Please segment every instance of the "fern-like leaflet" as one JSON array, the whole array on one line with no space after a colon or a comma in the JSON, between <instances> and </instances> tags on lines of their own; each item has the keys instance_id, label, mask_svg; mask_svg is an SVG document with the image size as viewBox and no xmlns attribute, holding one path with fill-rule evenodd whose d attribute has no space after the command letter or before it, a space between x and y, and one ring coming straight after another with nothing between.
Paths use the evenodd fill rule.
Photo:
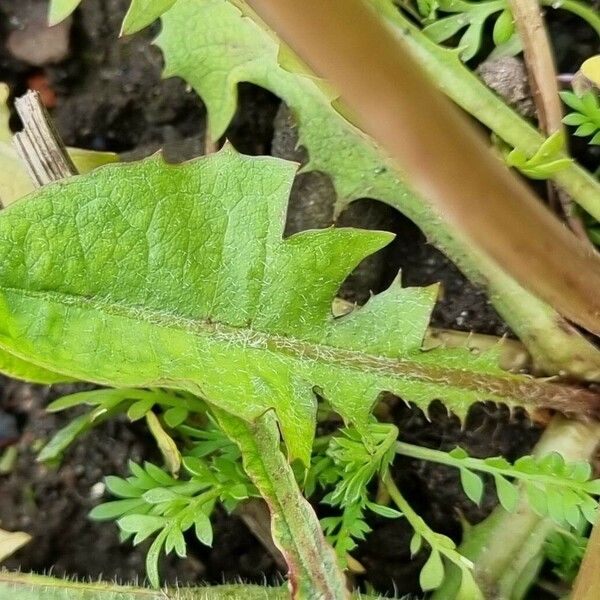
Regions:
<instances>
[{"instance_id":1,"label":"fern-like leaflet","mask_svg":"<svg viewBox=\"0 0 600 600\"><path fill-rule=\"evenodd\" d=\"M591 137L589 144L596 145L600 145L600 102L597 95L593 91L589 91L579 96L573 92L563 91L560 95L564 103L573 110L564 117L563 124L578 127L574 132L574 136L583 137Z\"/></svg>"},{"instance_id":2,"label":"fern-like leaflet","mask_svg":"<svg viewBox=\"0 0 600 600\"><path fill-rule=\"evenodd\" d=\"M449 453L398 442L396 447L397 452L403 455L448 465L459 469L464 491L473 502L480 503L484 487L481 478L475 473L486 473L493 477L497 494L501 505L509 512L515 511L519 501L518 490L510 481L522 483L528 504L539 516L551 518L558 526L578 528L585 522L594 523L597 515L598 503L594 497L600 495L600 479L591 479L592 473L590 464L584 461L568 462L558 453L552 453L541 457L525 456L518 459L512 464L502 457L492 457L482 459L471 457L461 448L456 448Z\"/></svg>"},{"instance_id":3,"label":"fern-like leaflet","mask_svg":"<svg viewBox=\"0 0 600 600\"><path fill-rule=\"evenodd\" d=\"M220 502L228 511L232 511L242 500L259 495L242 469L238 454L235 461L231 461L235 452L233 445L225 444L226 452L219 452L207 459L191 455L183 458L183 465L187 478L178 481L162 469L148 462L142 466L129 462L131 476L125 479L113 476L106 477L106 487L113 495L122 498L96 506L90 513L91 518L99 520L117 520L123 541L133 538L133 544L137 545L152 536L156 536L147 554L146 567L150 582L157 588L159 584L158 563L161 552L168 554L174 551L180 557L186 557L186 544L184 533L193 527L196 538L205 545L212 545L213 534L210 517L216 503Z\"/></svg>"}]
</instances>

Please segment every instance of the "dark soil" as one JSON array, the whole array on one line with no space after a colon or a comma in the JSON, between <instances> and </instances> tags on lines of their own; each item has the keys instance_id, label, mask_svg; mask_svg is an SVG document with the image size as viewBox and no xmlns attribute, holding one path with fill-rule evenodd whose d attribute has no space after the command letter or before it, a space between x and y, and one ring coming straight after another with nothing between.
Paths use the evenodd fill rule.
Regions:
<instances>
[{"instance_id":1,"label":"dark soil","mask_svg":"<svg viewBox=\"0 0 600 600\"><path fill-rule=\"evenodd\" d=\"M2 379L0 383L0 445L15 442L19 456L9 474L0 475L0 523L4 529L28 531L35 540L15 555L6 566L73 576L124 580L143 579L145 546L135 549L118 543L115 525L88 521L88 511L102 499L104 475L125 473L127 460L157 460L156 452L144 428L119 419L106 423L74 444L59 467L40 466L34 459L41 443L74 415L52 415L43 410L48 401L69 391L63 386L43 387ZM35 66L16 58L0 43L0 79L9 83L14 94L22 93L32 81L43 81L56 95L53 113L66 144L124 153L129 157L145 156L163 146L171 160L181 160L204 152L205 111L200 101L179 79L161 80L161 55L150 43L157 30L151 29L130 38L116 39L128 0L86 0L74 17L70 32L70 53L57 64ZM340 224L389 229L398 235L396 241L360 268L343 288L342 296L361 302L387 286L401 267L405 285L424 285L441 281L445 292L434 313L433 325L500 335L509 331L490 305L483 292L467 282L451 263L430 245L415 226L391 208L367 199L353 204L340 219ZM478 406L473 409L464 428L440 406L431 406L431 420L400 402L391 411L404 440L435 448L449 449L459 444L476 456L504 455L512 459L530 450L541 432L521 414L511 415L501 407ZM188 560L164 560L163 571L166 582L218 582L235 580L272 581L279 576L275 561L238 517L216 514L214 549L207 549L190 540ZM456 471L405 458L394 465L397 481L411 502L434 529L460 540L460 514L472 522L480 521L494 507L494 495L487 493L480 508L469 502L461 491ZM240 151L251 154L271 153L297 160L303 158L295 149L293 125L276 97L251 85L240 87L240 109L226 135ZM416 593L420 560L410 562L408 547L410 532L404 520L381 520L373 520L373 531L355 555L368 570L368 579L380 592ZM309 227L328 227L332 218L332 187L326 176L319 174L300 175L294 189L288 222L288 233ZM0 40L7 40L11 32L24 27L43 0L0 0Z\"/></svg>"}]
</instances>

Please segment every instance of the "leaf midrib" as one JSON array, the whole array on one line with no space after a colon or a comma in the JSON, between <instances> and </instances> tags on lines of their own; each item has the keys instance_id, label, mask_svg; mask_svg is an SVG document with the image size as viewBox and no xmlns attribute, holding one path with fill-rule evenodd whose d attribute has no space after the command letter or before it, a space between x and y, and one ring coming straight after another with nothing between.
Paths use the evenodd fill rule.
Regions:
<instances>
[{"instance_id":1,"label":"leaf midrib","mask_svg":"<svg viewBox=\"0 0 600 600\"><path fill-rule=\"evenodd\" d=\"M385 378L419 381L430 385L447 386L481 393L482 399L491 399L520 404L552 408L577 415L597 413L600 397L593 391L563 384L542 382L530 377L500 372L496 375L437 365L419 360L420 355L425 356L425 351L416 351L408 357L391 358L306 340L291 336L265 332L249 327L234 326L207 318L195 319L160 311L143 306L125 304L98 297L88 297L60 292L37 291L0 285L0 291L16 294L66 306L72 306L147 323L163 328L177 329L195 335L204 335L244 348L261 350L303 361L323 362L339 368L371 374L378 379Z\"/></svg>"}]
</instances>

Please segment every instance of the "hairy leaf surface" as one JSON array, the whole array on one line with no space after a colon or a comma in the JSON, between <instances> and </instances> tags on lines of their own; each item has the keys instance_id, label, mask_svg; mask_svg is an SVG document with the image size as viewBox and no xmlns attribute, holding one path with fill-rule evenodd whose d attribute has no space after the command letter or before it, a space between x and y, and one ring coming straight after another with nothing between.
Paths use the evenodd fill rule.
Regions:
<instances>
[{"instance_id":1,"label":"hairy leaf surface","mask_svg":"<svg viewBox=\"0 0 600 600\"><path fill-rule=\"evenodd\" d=\"M76 581L72 579L51 578L47 576L12 572L0 570L0 597L15 600L181 600L230 600L236 598L244 598L244 600L289 600L289 591L286 586L274 587L238 584L226 585L166 588L153 590L148 588L129 585L120 585L114 582L90 581ZM361 600L376 600L379 596L352 595Z\"/></svg>"},{"instance_id":2,"label":"hairy leaf surface","mask_svg":"<svg viewBox=\"0 0 600 600\"><path fill-rule=\"evenodd\" d=\"M7 103L9 95L9 87L5 84L0 82L0 201L2 206L6 206L14 202L33 190L33 185L24 167L12 145L12 133L9 126L10 112ZM57 374L32 364L0 349L0 372L12 377L37 383L46 384L68 381L70 378ZM105 153L74 149L70 149L70 154L77 166L82 172L86 172L98 166L117 160L116 154Z\"/></svg>"},{"instance_id":3,"label":"hairy leaf surface","mask_svg":"<svg viewBox=\"0 0 600 600\"><path fill-rule=\"evenodd\" d=\"M338 196L338 210L354 199L367 197L382 200L405 214L474 281L485 286L496 307L546 371L553 372L567 369L592 379L598 375L598 354L591 344L581 337L548 306L527 292L486 257L476 252L435 215L425 199L414 195L402 173L388 165L386 156L371 140L333 107L331 91L292 62L286 49L241 0L179 0L162 16L163 30L157 41L165 56L165 76L181 76L197 91L207 105L211 136L216 139L222 135L236 110L238 82L247 81L271 90L288 104L299 126L300 143L309 150L309 163L302 169L321 171L331 176ZM488 125L514 146L518 144L530 154L534 154L544 139L500 100L463 66L454 51L438 47L412 26L391 17L399 12L390 0L372 0L373 6L404 32L425 68L445 92ZM572 164L567 171L577 173L579 191L587 189L592 178ZM597 201L597 191L590 193ZM561 181L568 190L567 180Z\"/></svg>"},{"instance_id":4,"label":"hairy leaf surface","mask_svg":"<svg viewBox=\"0 0 600 600\"><path fill-rule=\"evenodd\" d=\"M136 164L109 165L91 173L51 185L0 213L0 347L44 368L82 379L118 386L183 388L248 421L274 407L292 456L308 462L314 428L315 389L350 423L365 424L377 395L385 389L425 407L436 397L461 416L473 401L485 399L517 404L524 401L588 412L597 397L592 393L506 373L496 366L496 353L474 356L467 349L421 351L421 343L437 293L436 287L403 289L398 282L349 315L334 320L330 304L343 281L363 258L386 245L392 237L390 233L336 228L305 232L282 240L285 211L296 165L276 159L244 157L228 147L219 153L180 165L168 165L159 155Z\"/></svg>"}]
</instances>

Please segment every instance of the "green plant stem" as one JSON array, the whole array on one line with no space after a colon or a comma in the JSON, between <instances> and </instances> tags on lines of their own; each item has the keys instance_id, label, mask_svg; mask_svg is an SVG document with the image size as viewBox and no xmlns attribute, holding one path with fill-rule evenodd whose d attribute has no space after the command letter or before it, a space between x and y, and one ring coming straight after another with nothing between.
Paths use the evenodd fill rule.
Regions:
<instances>
[{"instance_id":1,"label":"green plant stem","mask_svg":"<svg viewBox=\"0 0 600 600\"><path fill-rule=\"evenodd\" d=\"M288 566L293 598L300 600L318 598L325 598L329 600L343 600L349 596L344 576L338 565L334 550L325 540L318 520L312 508L299 489L291 467L280 449L280 437L275 416L271 410L251 424L220 410L213 410L220 428L240 447L244 468L268 505L271 513L273 540L283 555Z\"/></svg>"},{"instance_id":2,"label":"green plant stem","mask_svg":"<svg viewBox=\"0 0 600 600\"><path fill-rule=\"evenodd\" d=\"M0 598L10 598L14 600L240 600L289 600L289 591L284 587L271 587L241 584L206 586L200 586L193 588L171 588L156 590L135 586L124 585L108 582L81 582L34 574L19 573L0 570ZM353 598L364 600L376 600L380 596L353 594Z\"/></svg>"},{"instance_id":3,"label":"green plant stem","mask_svg":"<svg viewBox=\"0 0 600 600\"><path fill-rule=\"evenodd\" d=\"M396 453L409 457L445 465L457 468L463 467L473 471L479 471L494 475L495 474L510 478L516 477L521 480L535 481L557 487L564 486L569 488L578 487L577 482L570 480L564 480L550 475L534 474L522 472L515 472L515 470L495 467L485 463L483 459L468 457L461 459L454 458L445 452L402 442L396 442ZM578 484L583 489L584 484Z\"/></svg>"},{"instance_id":4,"label":"green plant stem","mask_svg":"<svg viewBox=\"0 0 600 600\"><path fill-rule=\"evenodd\" d=\"M388 470L381 480L384 487L391 499L402 513L415 532L419 534L427 543L431 548L437 550L451 563L460 569L463 577L469 577L472 567L472 562L453 548L441 542L442 536L433 531L417 513L413 509L398 489L389 470ZM477 600L477 598L473 598L470 600Z\"/></svg>"},{"instance_id":5,"label":"green plant stem","mask_svg":"<svg viewBox=\"0 0 600 600\"><path fill-rule=\"evenodd\" d=\"M284 600L289 597L289 592L284 588L271 588L254 585L223 585L208 587L186 588L155 590L134 586L128 586L107 582L79 582L32 574L26 574L4 571L0 573L0 597L16 600L236 600L240 598L247 600Z\"/></svg>"},{"instance_id":6,"label":"green plant stem","mask_svg":"<svg viewBox=\"0 0 600 600\"><path fill-rule=\"evenodd\" d=\"M409 45L415 56L440 89L456 103L493 131L498 136L513 147L518 147L531 157L546 139L535 128L509 107L461 62L457 51L439 46L433 42L391 4L386 0L369 0L393 27L397 35ZM594 179L592 175L575 163L554 175L554 180L563 189L581 206L598 220L600 220L600 183ZM596 15L591 15L592 9L582 10L583 6L574 2L563 2L571 11L591 19L594 23L600 20Z\"/></svg>"},{"instance_id":7,"label":"green plant stem","mask_svg":"<svg viewBox=\"0 0 600 600\"><path fill-rule=\"evenodd\" d=\"M200 586L193 588L170 588L159 590L154 590L137 586L124 585L108 582L81 582L34 574L17 573L0 569L0 598L9 598L13 600L240 600L289 600L289 591L284 587L271 587L241 584L206 586ZM353 598L364 600L377 600L380 596L353 594Z\"/></svg>"}]
</instances>

